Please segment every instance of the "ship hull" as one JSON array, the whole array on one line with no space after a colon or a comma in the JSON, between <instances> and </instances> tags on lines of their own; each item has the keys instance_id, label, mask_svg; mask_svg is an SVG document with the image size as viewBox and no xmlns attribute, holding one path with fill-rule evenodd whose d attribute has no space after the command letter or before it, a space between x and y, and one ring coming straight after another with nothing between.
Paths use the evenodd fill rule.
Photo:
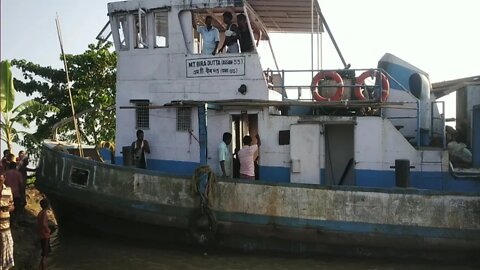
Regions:
<instances>
[{"instance_id":1,"label":"ship hull","mask_svg":"<svg viewBox=\"0 0 480 270\"><path fill-rule=\"evenodd\" d=\"M258 181L253 182L240 180L218 181L212 199L215 199L210 209L214 216L215 232L206 242L200 242L192 233L192 218L198 210L201 200L191 192L191 178L167 175L157 172L104 164L63 153L44 147L36 186L48 196L60 222L71 222L84 224L99 231L123 237L170 243L227 248L245 251L285 252L299 254L329 254L355 256L390 257L422 257L438 259L458 259L473 258L480 250L480 197L470 194L455 194L412 189L373 189L353 187L323 187L316 185L286 184L275 184ZM89 172L84 181L77 176L79 172Z\"/></svg>"}]
</instances>

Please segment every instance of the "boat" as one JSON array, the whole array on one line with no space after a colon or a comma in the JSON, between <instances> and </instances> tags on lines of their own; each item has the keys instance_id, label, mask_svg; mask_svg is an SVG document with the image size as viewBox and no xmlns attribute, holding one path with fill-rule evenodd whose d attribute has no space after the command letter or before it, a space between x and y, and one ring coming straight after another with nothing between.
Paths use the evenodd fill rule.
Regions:
<instances>
[{"instance_id":1,"label":"boat","mask_svg":"<svg viewBox=\"0 0 480 270\"><path fill-rule=\"evenodd\" d=\"M325 30L331 34L317 1L257 0L236 1L206 0L133 0L108 3L108 16L118 59L116 99L116 148L112 162L102 162L92 147L83 146L84 156L79 155L79 145L52 140L45 140L40 158L36 185L50 200L60 224L71 222L83 224L100 231L148 240L249 251L267 251L303 254L328 254L381 257L476 258L480 251L480 170L478 146L474 147L473 162L466 168L457 168L450 162L445 131L445 104L436 100L428 73L389 53L372 69L353 69L346 63L338 50L344 69L314 69L304 71L262 67L259 43L269 47L271 33L310 33L312 38ZM202 37L192 26L201 24L210 15L222 41L228 29L222 21L224 12L245 15L254 50L250 52L202 54ZM262 137L255 179L239 179L238 165L229 173L233 178L215 176L219 166L217 150L225 131L232 134L230 152L241 149L242 138L247 135ZM133 166L131 149L137 128L143 130L151 149L145 170ZM480 99L472 99L468 105L471 109L471 139L479 143Z\"/></svg>"}]
</instances>

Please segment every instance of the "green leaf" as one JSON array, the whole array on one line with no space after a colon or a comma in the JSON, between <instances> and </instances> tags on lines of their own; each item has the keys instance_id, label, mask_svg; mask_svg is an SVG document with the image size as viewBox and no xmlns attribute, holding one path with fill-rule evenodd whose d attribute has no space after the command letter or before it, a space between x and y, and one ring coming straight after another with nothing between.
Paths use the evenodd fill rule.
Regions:
<instances>
[{"instance_id":1,"label":"green leaf","mask_svg":"<svg viewBox=\"0 0 480 270\"><path fill-rule=\"evenodd\" d=\"M21 142L27 149L38 148L38 144L45 139L50 137L52 126L64 119L71 117L71 109L64 70L41 65L24 60L12 59L11 64L22 71L22 77L14 80L17 91L24 93L32 99L10 110L5 121L9 127L11 122L24 126L27 122L34 123L38 129L30 136L19 133ZM85 52L75 55L66 55L69 64L68 69L72 82L72 93L74 101L75 110L77 114L92 108L105 108L115 103L116 64L117 56L112 49L112 43L107 43L103 46L89 45ZM115 110L109 111L98 109L79 118L82 136L90 142L115 141ZM59 138L72 141L76 138L72 122L57 130Z\"/></svg>"},{"instance_id":2,"label":"green leaf","mask_svg":"<svg viewBox=\"0 0 480 270\"><path fill-rule=\"evenodd\" d=\"M1 62L0 69L0 109L3 113L12 110L14 104L15 98L15 90L13 82L13 78L11 70L11 66L9 61L6 60Z\"/></svg>"}]
</instances>

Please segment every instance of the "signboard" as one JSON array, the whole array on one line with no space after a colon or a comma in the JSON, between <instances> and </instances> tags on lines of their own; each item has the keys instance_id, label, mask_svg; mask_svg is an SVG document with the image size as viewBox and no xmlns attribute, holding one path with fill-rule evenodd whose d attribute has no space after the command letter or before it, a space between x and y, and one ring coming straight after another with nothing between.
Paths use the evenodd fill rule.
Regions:
<instances>
[{"instance_id":1,"label":"signboard","mask_svg":"<svg viewBox=\"0 0 480 270\"><path fill-rule=\"evenodd\" d=\"M245 56L225 57L213 57L208 58L204 58L186 59L186 78L207 77L232 76L241 76L245 75Z\"/></svg>"}]
</instances>

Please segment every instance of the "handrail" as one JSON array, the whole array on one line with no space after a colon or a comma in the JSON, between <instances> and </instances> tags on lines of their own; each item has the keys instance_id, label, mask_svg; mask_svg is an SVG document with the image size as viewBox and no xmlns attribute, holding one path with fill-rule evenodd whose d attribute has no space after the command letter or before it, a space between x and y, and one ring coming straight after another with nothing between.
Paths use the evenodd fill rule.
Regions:
<instances>
[{"instance_id":1,"label":"handrail","mask_svg":"<svg viewBox=\"0 0 480 270\"><path fill-rule=\"evenodd\" d=\"M53 125L51 129L52 131L52 140L57 141L57 130L68 123L73 121L74 117L73 116L71 117L65 118L58 122ZM115 109L115 104L114 104L110 106L102 109L100 104L98 105L88 109L76 114L75 115L75 119L77 119L82 116L93 111L100 109L107 111Z\"/></svg>"},{"instance_id":2,"label":"handrail","mask_svg":"<svg viewBox=\"0 0 480 270\"><path fill-rule=\"evenodd\" d=\"M379 68L375 68L373 69L308 69L286 70L280 70L268 69L264 71L268 83L271 83L271 78L274 73L281 75L281 82L276 85L270 85L269 88L279 90L278 92L282 94L283 99L286 99L288 95L287 90L295 89L296 91L300 91L307 90L311 91L311 74L313 73L334 71L340 73L348 73L352 80L353 84L344 84L343 87L357 87L362 85L357 85L355 80L356 76L356 72L363 72L367 70L383 72L381 73L385 74L389 78L396 82L406 91L409 91L383 69ZM298 80L298 76L305 76L305 81L306 79L310 85L297 84L299 83L291 84L287 83L288 79L294 79ZM380 97L382 84L376 83L368 87L372 87ZM323 85L320 87L339 87L334 85ZM303 99L297 98L297 100L306 100L308 99ZM313 100L313 96L312 98L307 100Z\"/></svg>"},{"instance_id":3,"label":"handrail","mask_svg":"<svg viewBox=\"0 0 480 270\"><path fill-rule=\"evenodd\" d=\"M446 123L445 108L445 101L435 101L431 102L431 125L430 130L431 128L432 136L434 134L435 120L441 120L442 122L442 127L443 127L439 135L441 135L443 139L442 141L443 147L443 149L446 149L447 145L446 144L446 140L445 127ZM434 105L436 105L437 104L441 104L442 106L442 110L441 117L435 117Z\"/></svg>"}]
</instances>

